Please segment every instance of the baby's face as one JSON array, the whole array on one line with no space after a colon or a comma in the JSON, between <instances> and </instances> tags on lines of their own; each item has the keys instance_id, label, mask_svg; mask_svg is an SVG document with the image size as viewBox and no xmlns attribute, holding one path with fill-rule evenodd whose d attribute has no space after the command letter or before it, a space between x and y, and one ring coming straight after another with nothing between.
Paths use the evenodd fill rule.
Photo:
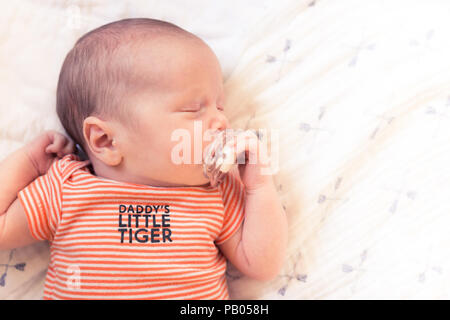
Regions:
<instances>
[{"instance_id":1,"label":"baby's face","mask_svg":"<svg viewBox=\"0 0 450 320\"><path fill-rule=\"evenodd\" d=\"M136 57L136 69L143 86L132 99L133 108L137 121L135 130L121 128L116 142L122 152L124 169L132 182L142 184L157 186L195 186L208 184L208 180L203 176L201 163L194 159L194 149L201 150L200 158L209 141L204 132L214 130L223 130L229 127L229 123L224 113L224 98L223 79L219 62L209 47L199 41L164 41L147 45L143 44ZM175 162L187 155L190 163L175 164ZM179 149L182 142L187 143L185 151L190 152L190 156ZM176 134L172 140L172 134L179 132L187 134L182 138ZM157 66L153 61L162 61ZM196 128L194 133L194 123Z\"/></svg>"}]
</instances>

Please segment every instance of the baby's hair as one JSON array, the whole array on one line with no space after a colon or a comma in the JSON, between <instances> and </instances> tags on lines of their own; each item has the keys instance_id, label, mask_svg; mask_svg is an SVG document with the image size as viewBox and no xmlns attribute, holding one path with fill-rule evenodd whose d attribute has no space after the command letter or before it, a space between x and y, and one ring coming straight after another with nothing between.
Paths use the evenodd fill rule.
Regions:
<instances>
[{"instance_id":1,"label":"baby's hair","mask_svg":"<svg viewBox=\"0 0 450 320\"><path fill-rule=\"evenodd\" d=\"M133 52L131 49L139 45L144 37L157 38L161 36L172 36L184 38L196 38L193 34L171 23L159 20L146 18L132 18L109 23L91 31L81 37L67 55L61 69L58 82L56 107L58 116L66 132L78 145L87 150L83 134L83 120L89 116L94 115L104 120L112 119L120 122L130 128L133 127L132 111L126 103L126 96L133 91L134 75L130 64Z\"/></svg>"}]
</instances>

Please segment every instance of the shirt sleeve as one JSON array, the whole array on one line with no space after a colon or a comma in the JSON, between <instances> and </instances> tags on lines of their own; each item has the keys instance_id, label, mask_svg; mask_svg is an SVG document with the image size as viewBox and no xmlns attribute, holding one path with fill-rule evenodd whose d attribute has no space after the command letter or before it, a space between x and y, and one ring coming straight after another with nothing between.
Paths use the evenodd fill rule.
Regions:
<instances>
[{"instance_id":1,"label":"shirt sleeve","mask_svg":"<svg viewBox=\"0 0 450 320\"><path fill-rule=\"evenodd\" d=\"M55 160L45 175L40 176L23 189L17 193L26 214L29 228L33 237L38 240L44 240L53 241L56 229L59 223L61 216L62 183L61 174L61 160Z\"/></svg>"},{"instance_id":2,"label":"shirt sleeve","mask_svg":"<svg viewBox=\"0 0 450 320\"><path fill-rule=\"evenodd\" d=\"M238 177L239 173L230 171L219 186L222 195L224 208L224 215L222 228L215 242L218 245L222 244L234 235L244 221L245 209L245 188L244 186Z\"/></svg>"}]
</instances>

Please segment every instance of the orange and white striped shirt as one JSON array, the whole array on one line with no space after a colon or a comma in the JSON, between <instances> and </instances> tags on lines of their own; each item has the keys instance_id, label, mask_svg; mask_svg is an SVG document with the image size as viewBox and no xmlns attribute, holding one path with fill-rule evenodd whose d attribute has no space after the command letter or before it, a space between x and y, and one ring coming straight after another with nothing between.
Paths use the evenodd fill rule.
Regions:
<instances>
[{"instance_id":1,"label":"orange and white striped shirt","mask_svg":"<svg viewBox=\"0 0 450 320\"><path fill-rule=\"evenodd\" d=\"M39 177L17 194L25 210L32 235L39 240L48 240L51 245L51 255L44 288L44 299L229 299L225 274L227 261L216 245L224 243L237 231L244 218L244 188L241 181L231 174L227 175L223 182L216 187L157 187L127 183L97 177L88 170L89 160L83 161L76 155L70 154L54 161L46 175Z\"/></svg>"}]
</instances>

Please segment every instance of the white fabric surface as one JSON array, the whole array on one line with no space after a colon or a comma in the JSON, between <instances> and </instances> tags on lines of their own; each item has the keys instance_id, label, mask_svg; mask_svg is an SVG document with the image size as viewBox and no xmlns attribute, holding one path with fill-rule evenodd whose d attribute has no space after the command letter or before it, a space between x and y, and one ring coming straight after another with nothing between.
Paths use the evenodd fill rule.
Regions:
<instances>
[{"instance_id":1,"label":"white fabric surface","mask_svg":"<svg viewBox=\"0 0 450 320\"><path fill-rule=\"evenodd\" d=\"M289 218L289 253L280 276L268 284L243 277L230 267L229 280L231 298L270 299L418 299L450 299L450 199L450 171L446 169L450 159L450 59L450 5L448 1L388 0L363 1L354 0L262 1L125 1L120 3L103 1L40 1L2 2L0 13L0 92L0 155L1 159L43 130L61 128L54 110L56 81L62 61L67 51L78 37L95 26L125 17L145 16L171 21L200 36L216 51L224 70L228 100L226 108L233 125L238 128L273 128L279 133L279 170L275 179ZM0 299L41 298L49 247L42 244L0 253Z\"/></svg>"}]
</instances>

